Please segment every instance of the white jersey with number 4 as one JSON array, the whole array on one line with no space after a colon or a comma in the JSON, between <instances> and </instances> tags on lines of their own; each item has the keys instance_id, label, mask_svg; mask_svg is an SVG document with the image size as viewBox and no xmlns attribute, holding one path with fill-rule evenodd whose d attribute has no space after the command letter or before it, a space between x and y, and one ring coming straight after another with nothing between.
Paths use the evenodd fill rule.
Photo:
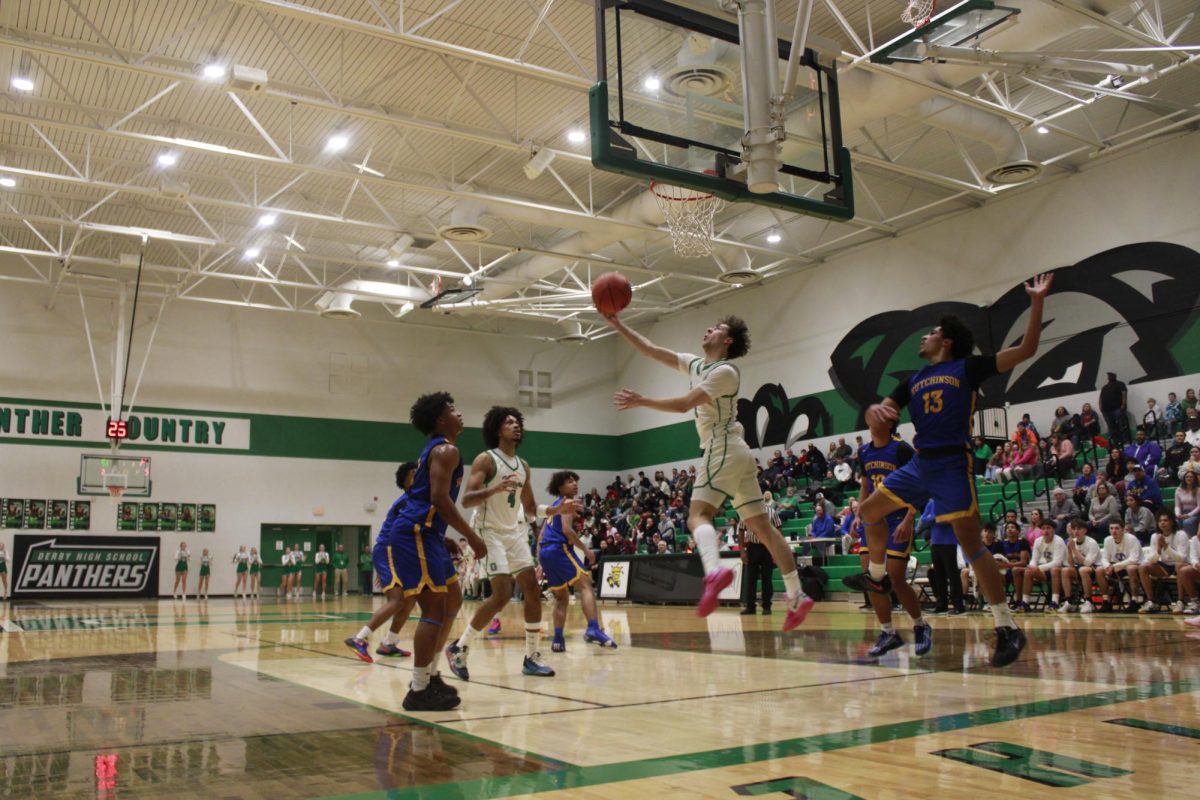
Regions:
<instances>
[{"instance_id":1,"label":"white jersey with number 4","mask_svg":"<svg viewBox=\"0 0 1200 800\"><path fill-rule=\"evenodd\" d=\"M526 479L526 472L524 464L518 456L509 457L497 449L487 451L493 462L493 476L483 485L492 487L510 477L515 478L515 488L513 492L506 493L502 492L489 496L476 510L472 519L473 528L479 533L486 529L502 533L515 533L523 520L522 492Z\"/></svg>"},{"instance_id":2,"label":"white jersey with number 4","mask_svg":"<svg viewBox=\"0 0 1200 800\"><path fill-rule=\"evenodd\" d=\"M688 374L691 389L702 388L711 400L695 409L695 419L702 449L707 449L714 438L721 439L735 438L739 441L744 440L744 430L736 418L738 393L740 388L740 374L736 366L724 360L705 364L703 357L687 353L677 353L677 369Z\"/></svg>"}]
</instances>

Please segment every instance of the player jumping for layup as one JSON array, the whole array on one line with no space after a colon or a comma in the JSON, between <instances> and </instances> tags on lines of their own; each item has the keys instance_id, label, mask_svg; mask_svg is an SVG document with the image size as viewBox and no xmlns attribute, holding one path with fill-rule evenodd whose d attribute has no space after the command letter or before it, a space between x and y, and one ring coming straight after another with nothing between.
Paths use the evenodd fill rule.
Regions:
<instances>
[{"instance_id":1,"label":"player jumping for layup","mask_svg":"<svg viewBox=\"0 0 1200 800\"><path fill-rule=\"evenodd\" d=\"M993 356L972 356L975 336L962 320L950 314L941 318L938 325L921 339L918 356L930 362L899 385L883 402L871 406L865 414L869 426L887 426L898 420L900 411L907 405L916 431L914 442L919 456L887 477L879 488L860 506L860 517L866 525L870 555L869 571L842 580L849 588L887 594L892 588L885 566L888 532L886 515L905 506L921 508L933 498L939 522L950 522L967 561L973 564L981 590L993 613L998 637L991 664L1003 667L1017 659L1027 640L1013 620L1005 599L1000 574L991 554L983 544L974 483L971 438L976 389L991 376L1007 372L1036 353L1041 333L1044 301L1053 280L1049 272L1024 285L1031 302L1027 329L1019 345L1002 350Z\"/></svg>"},{"instance_id":2,"label":"player jumping for layup","mask_svg":"<svg viewBox=\"0 0 1200 800\"><path fill-rule=\"evenodd\" d=\"M756 477L756 464L735 415L740 384L740 372L729 360L744 356L750 349L750 335L745 322L736 317L727 317L707 329L702 340L703 358L657 346L612 315L608 322L643 355L689 375L691 390L684 396L662 399L648 398L627 389L617 392L614 402L622 410L640 406L679 414L694 410L703 454L689 508L688 525L699 548L705 574L704 590L696 613L707 617L718 605L720 592L733 581L733 571L720 566L718 536L712 521L717 510L730 496L741 521L770 551L781 571L788 598L788 610L782 630L791 630L802 623L815 603L802 592L793 554L781 534L770 521Z\"/></svg>"}]
</instances>

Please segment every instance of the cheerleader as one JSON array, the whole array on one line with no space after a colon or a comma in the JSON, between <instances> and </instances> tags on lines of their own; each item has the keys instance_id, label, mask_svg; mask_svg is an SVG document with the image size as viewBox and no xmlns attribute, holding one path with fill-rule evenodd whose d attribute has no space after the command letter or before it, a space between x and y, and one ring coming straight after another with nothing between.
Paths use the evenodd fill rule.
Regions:
<instances>
[{"instance_id":1,"label":"cheerleader","mask_svg":"<svg viewBox=\"0 0 1200 800\"><path fill-rule=\"evenodd\" d=\"M300 545L297 545L292 552L292 571L293 575L291 583L292 593L297 600L302 596L302 569L305 559L305 555Z\"/></svg>"},{"instance_id":2,"label":"cheerleader","mask_svg":"<svg viewBox=\"0 0 1200 800\"><path fill-rule=\"evenodd\" d=\"M293 558L292 551L290 546L286 546L281 560L282 568L282 575L279 591L279 595L286 600L290 595L291 591Z\"/></svg>"},{"instance_id":3,"label":"cheerleader","mask_svg":"<svg viewBox=\"0 0 1200 800\"><path fill-rule=\"evenodd\" d=\"M261 571L263 562L256 548L252 547L250 550L249 565L250 587L252 596L257 597L260 595L261 582Z\"/></svg>"},{"instance_id":4,"label":"cheerleader","mask_svg":"<svg viewBox=\"0 0 1200 800\"><path fill-rule=\"evenodd\" d=\"M234 595L235 599L240 591L243 597L247 596L247 582L250 557L248 553L245 545L241 545L238 552L234 555L232 561L236 566L236 577Z\"/></svg>"},{"instance_id":5,"label":"cheerleader","mask_svg":"<svg viewBox=\"0 0 1200 800\"><path fill-rule=\"evenodd\" d=\"M315 600L319 589L320 593L320 598L324 601L326 592L330 564L330 555L325 549L324 544L320 544L314 558L314 579L313 596Z\"/></svg>"},{"instance_id":6,"label":"cheerleader","mask_svg":"<svg viewBox=\"0 0 1200 800\"><path fill-rule=\"evenodd\" d=\"M200 568L197 589L197 595L198 599L208 599L208 593L210 576L211 559L208 548L203 548L200 560Z\"/></svg>"},{"instance_id":7,"label":"cheerleader","mask_svg":"<svg viewBox=\"0 0 1200 800\"><path fill-rule=\"evenodd\" d=\"M187 581L188 573L188 563L191 557L186 542L181 542L178 550L175 556L175 581L173 589L173 598L181 597L186 600Z\"/></svg>"}]
</instances>

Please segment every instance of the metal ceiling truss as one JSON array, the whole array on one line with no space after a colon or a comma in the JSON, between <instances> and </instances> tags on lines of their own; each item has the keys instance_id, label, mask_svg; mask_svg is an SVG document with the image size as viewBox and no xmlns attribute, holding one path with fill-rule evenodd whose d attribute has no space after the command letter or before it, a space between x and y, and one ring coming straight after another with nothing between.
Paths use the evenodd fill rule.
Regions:
<instances>
[{"instance_id":1,"label":"metal ceiling truss","mask_svg":"<svg viewBox=\"0 0 1200 800\"><path fill-rule=\"evenodd\" d=\"M550 19L557 0L525 0L511 7L528 14L528 25L504 55L436 38L465 0L449 0L416 20L404 1L365 0L371 19L357 19L289 0L228 0L140 53L118 47L75 0L63 0L100 44L38 32L0 31L0 44L24 53L71 103L7 96L0 119L23 124L41 145L7 147L11 154L51 154L66 171L5 164L0 172L65 188L38 196L59 214L30 213L22 188L0 208L0 251L16 256L26 271L0 275L0 280L51 284L53 298L64 281L98 282L84 267L126 277L120 241L150 235L159 290L186 299L311 313L313 300L345 280L382 269L380 254L400 233L421 233L460 200L483 200L512 240L472 243L473 254L449 241L421 253L424 262L397 267L393 280L423 282L430 279L503 281L503 263L523 254L561 257L564 267L505 300L488 301L488 312L526 319L575 320L589 306L583 269L618 269L642 278L632 316L661 315L735 290L715 277L726 265L697 263L698 272L678 269L663 229L604 216L643 187L608 184L599 198L589 170L585 191L562 169L546 168L569 204L544 203L545 191L524 197L482 183L486 176L521 165L534 149L547 149L573 169L588 161L587 154L551 145L565 123L584 119L587 103L543 115L537 127L523 132L504 122L508 100L477 91L474 78L485 69L513 76L513 101L541 86L564 88L583 96L593 81L585 59ZM825 12L858 52L842 52L842 69L872 69L1028 127L1046 126L1063 147L1040 161L1070 171L1073 157L1105 154L1199 122L1200 106L1133 91L1180 69L1196 68L1196 47L1175 42L1193 19L1165 20L1160 3L1132 5L1125 14L1106 16L1068 0L1044 0L1167 62L1137 80L1093 84L1071 73L992 65L970 89L954 89L866 60L867 53L896 21L866 19L865 31L837 0L821 0ZM727 208L718 240L766 279L813 268L831 253L907 232L971 208L1009 189L988 185L964 143L951 136L952 149L969 180L927 167L910 154L928 130L904 144L881 140L864 128L865 143L854 152L860 190L873 214L843 224L823 223L752 206ZM248 15L263 24L312 85L272 82L254 96L232 86L213 86L200 77L202 64L163 56L179 42L224 18L223 44ZM412 57L352 97L343 97L292 39L286 19L409 48ZM343 160L317 154L318 145L293 146L289 108L287 142L264 121L262 103L277 103L326 116L330 130L354 120L384 126L396 136L391 151L372 141L365 154ZM448 112L438 118L368 102L424 54L431 54L458 86ZM53 57L162 81L124 109L88 108L49 62ZM150 116L152 108L184 86L208 86L226 96L258 136ZM201 182L222 176L231 194L196 193L172 200L148 180L150 159L164 147L199 155L201 163L171 176ZM585 257L554 251L553 237L537 231L529 215L567 231L602 224L623 228L642 242L637 252L627 244ZM452 164L447 178L407 134L422 133L489 148ZM1122 113L1110 134L1096 130L1088 108L1114 99L1138 106L1155 117L1127 127ZM453 121L461 97L469 97L493 128L482 128ZM458 316L443 322L466 331L498 332L502 325ZM570 73L529 62L531 54L555 51L574 71ZM880 200L875 180L921 188ZM787 241L786 251L755 244L769 229L778 229ZM138 127L165 130L172 124L213 141L133 130ZM265 240L254 222L268 212L281 220ZM797 8L797 26L807 35L814 0ZM1063 126L1071 114L1091 130L1089 136ZM261 250L254 260L239 255L252 243ZM305 190L319 194L325 209L302 197ZM134 224L133 219L164 220L162 227ZM130 144L141 151L143 162L130 161Z\"/></svg>"}]
</instances>

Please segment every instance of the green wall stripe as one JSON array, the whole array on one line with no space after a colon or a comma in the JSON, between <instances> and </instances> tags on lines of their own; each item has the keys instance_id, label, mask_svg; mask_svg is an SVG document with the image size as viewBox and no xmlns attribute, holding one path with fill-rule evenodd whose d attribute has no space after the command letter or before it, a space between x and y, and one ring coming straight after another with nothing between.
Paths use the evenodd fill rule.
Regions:
<instances>
[{"instance_id":1,"label":"green wall stripe","mask_svg":"<svg viewBox=\"0 0 1200 800\"><path fill-rule=\"evenodd\" d=\"M251 424L250 448L246 450L164 445L130 442L124 446L127 451L199 453L336 460L398 462L415 458L423 447L425 438L407 423L243 413L215 412L204 410L154 407L139 407L134 413L185 417L245 419ZM534 467L606 471L617 471L621 465L619 436L529 430L520 450L521 455ZM80 449L108 449L108 442L0 436L0 444L59 446ZM0 405L100 410L98 403L75 403L23 398L0 398ZM467 459L484 450L480 428L467 428L457 443Z\"/></svg>"}]
</instances>

